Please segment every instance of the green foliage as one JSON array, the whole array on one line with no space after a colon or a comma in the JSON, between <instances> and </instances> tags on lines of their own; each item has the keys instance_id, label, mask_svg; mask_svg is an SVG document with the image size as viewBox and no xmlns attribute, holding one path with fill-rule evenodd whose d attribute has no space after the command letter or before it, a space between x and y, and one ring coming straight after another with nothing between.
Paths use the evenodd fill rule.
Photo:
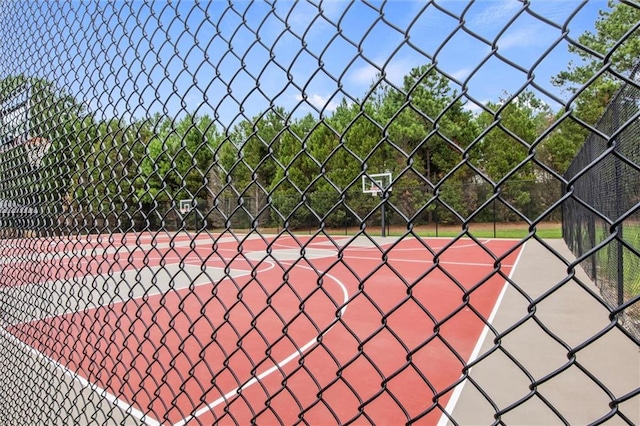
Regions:
<instances>
[{"instance_id":1,"label":"green foliage","mask_svg":"<svg viewBox=\"0 0 640 426\"><path fill-rule=\"evenodd\" d=\"M481 128L486 129L485 135L473 148L477 153L476 157L479 166L494 183L507 178L511 178L523 180L534 178L530 162L518 168L516 172L512 173L529 155L531 147L541 132L550 114L549 108L538 99L531 92L525 92L516 98L503 100L499 103L488 102L487 106L493 113L484 111L478 116L477 121Z\"/></svg>"},{"instance_id":2,"label":"green foliage","mask_svg":"<svg viewBox=\"0 0 640 426\"><path fill-rule=\"evenodd\" d=\"M640 20L640 9L621 2L608 0L608 9L600 11L599 17L595 23L595 33L587 31L577 38L578 45L570 45L569 51L578 55L581 60L581 65L571 63L566 71L561 72L552 80L555 84L575 93L583 88L583 85L608 63L619 73L629 73L637 64L640 47L640 39L637 28L633 33L627 34ZM618 86L608 77L586 88L602 95L613 93L608 90ZM595 56L591 51L596 52Z\"/></svg>"},{"instance_id":3,"label":"green foliage","mask_svg":"<svg viewBox=\"0 0 640 426\"><path fill-rule=\"evenodd\" d=\"M640 30L634 28L640 20L640 9L621 2L609 0L607 9L601 11L595 25L595 33L587 31L577 38L578 45L571 45L568 50L579 57L579 63L570 62L568 69L557 74L552 80L553 84L576 96L575 101L569 106L573 117L565 118L546 142L542 153L544 161L561 174L565 171L570 161L589 134L589 129L580 123L576 118L593 126L601 116L615 93L620 87L622 81L611 71L628 76L637 63L640 56Z\"/></svg>"},{"instance_id":4,"label":"green foliage","mask_svg":"<svg viewBox=\"0 0 640 426\"><path fill-rule=\"evenodd\" d=\"M49 186L68 201L70 211L91 230L167 227L176 217L177 200L194 197L215 213L213 221L220 226L286 226L291 228L314 226L342 227L359 225L363 218L376 227L380 220L380 199L361 192L361 179L364 173L392 172L394 179L388 212L395 221L457 223L471 215L490 193L478 195L475 171L463 165L465 153L471 156L477 168L496 182L503 178L528 155L528 147L544 128L548 113L532 94L522 94L516 102L488 105L497 113L474 116L464 109L444 77L432 68L424 66L411 70L400 89L384 86L375 90L370 98L360 103L343 101L332 115L320 121L310 115L293 120L283 108L276 108L239 123L225 138L218 132L210 118L187 115L178 120L159 115L130 123L119 120L101 120L89 115L80 116L57 128L64 129L65 138L58 136L37 178L30 179L42 186L44 175L53 182L64 182ZM511 196L505 187L503 196L519 209L531 202L528 193L511 185ZM526 167L516 176L520 179L532 178L532 167ZM488 126L494 126L480 138L480 131ZM62 171L66 179L56 179L54 174Z\"/></svg>"},{"instance_id":5,"label":"green foliage","mask_svg":"<svg viewBox=\"0 0 640 426\"><path fill-rule=\"evenodd\" d=\"M455 99L456 93L450 89L448 79L431 67L422 66L412 69L404 80L402 90L383 87L379 102L383 105L379 117L383 123L388 121L389 137L399 147L416 170L423 171L430 182L435 183L463 159L461 153L477 136L470 111L464 111L462 103Z\"/></svg>"},{"instance_id":6,"label":"green foliage","mask_svg":"<svg viewBox=\"0 0 640 426\"><path fill-rule=\"evenodd\" d=\"M410 69L399 87L382 82L375 83L364 100L349 102L344 98L334 111L320 120L310 114L296 119L282 107L275 107L242 121L221 135L210 117L185 116L179 119L158 114L128 123L121 120L103 120L85 113L77 102L49 82L18 76L0 81L0 95L29 82L32 86L36 121L30 124L36 133L52 143L41 167L29 171L16 163L27 164L19 150L3 154L2 163L12 170L0 187L3 197L16 188L53 200L67 200L70 210L84 218L99 217L102 224L87 224L121 229L168 226L179 199L197 198L219 226L327 226L331 227L360 226L361 218L377 224L380 219L380 200L360 192L362 175L388 171L394 176L393 191L388 193L389 211L396 223L447 223L492 218L497 212L503 220L522 220L520 213L533 218L557 198L557 191L533 190L549 183L549 176L534 163L533 158L562 174L585 138L585 129L578 121L595 122L619 83L614 74L602 68L628 73L639 56L639 38L626 33L640 18L638 10L623 4L610 2L610 9L601 13L595 32L582 34L577 41L588 49L570 48L582 61L555 76L554 83L576 94L571 113L552 111L530 91L487 103L487 109L476 116L466 109L450 81L432 64ZM485 201L497 196L497 200L480 210ZM581 86L598 75L587 88Z\"/></svg>"},{"instance_id":7,"label":"green foliage","mask_svg":"<svg viewBox=\"0 0 640 426\"><path fill-rule=\"evenodd\" d=\"M88 117L84 119L76 136L78 142L70 153L74 166L69 166L71 182L68 192L71 210L86 216L97 217L99 223L90 226L104 226L113 229L128 229L132 227L157 227L167 220L167 213L176 207L179 199L194 198L208 202L210 198L206 177L220 138L210 118L187 115L175 124L171 119L156 116L149 120L128 124L117 120L98 121Z\"/></svg>"},{"instance_id":8,"label":"green foliage","mask_svg":"<svg viewBox=\"0 0 640 426\"><path fill-rule=\"evenodd\" d=\"M76 100L47 80L23 75L8 76L0 81L0 100L8 99L20 92L24 92L29 112L25 130L29 138L24 145L22 139L7 142L0 152L0 200L15 206L23 206L36 213L39 220L53 221L64 208L64 202L70 183L71 170L74 168L72 152L76 149L75 138L84 109Z\"/></svg>"}]
</instances>

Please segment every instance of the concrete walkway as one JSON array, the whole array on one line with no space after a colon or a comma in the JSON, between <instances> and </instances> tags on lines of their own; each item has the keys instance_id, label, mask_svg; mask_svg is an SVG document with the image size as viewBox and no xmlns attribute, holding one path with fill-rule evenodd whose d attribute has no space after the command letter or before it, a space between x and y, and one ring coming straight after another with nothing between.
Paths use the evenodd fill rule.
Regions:
<instances>
[{"instance_id":1,"label":"concrete walkway","mask_svg":"<svg viewBox=\"0 0 640 426\"><path fill-rule=\"evenodd\" d=\"M563 423L560 416L571 425L584 425L614 414L606 424L628 424L610 405L612 398L619 398L640 388L640 353L638 345L614 327L590 344L584 344L610 326L609 311L579 285L578 280L598 294L597 290L580 268L577 272L577 280L571 279L546 297L541 297L568 276L566 265L547 248L537 241L529 241L512 276L514 283L533 300L533 304L512 286L508 287L493 323L494 327L503 337L496 343L494 333L489 332L478 354L478 364L471 369L470 378L457 391L447 408L458 425L490 425L498 420L509 425L551 425ZM640 424L640 395L637 394L616 408L633 424ZM562 240L548 240L547 244L565 259L575 259ZM569 354L570 350L579 349L573 359ZM444 416L439 424L452 424ZM509 332L517 323L521 324Z\"/></svg>"}]
</instances>

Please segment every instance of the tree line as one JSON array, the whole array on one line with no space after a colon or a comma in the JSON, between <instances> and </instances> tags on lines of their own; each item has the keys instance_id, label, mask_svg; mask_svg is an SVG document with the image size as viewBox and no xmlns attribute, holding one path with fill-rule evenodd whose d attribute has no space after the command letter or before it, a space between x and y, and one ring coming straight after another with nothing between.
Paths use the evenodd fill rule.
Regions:
<instances>
[{"instance_id":1,"label":"tree line","mask_svg":"<svg viewBox=\"0 0 640 426\"><path fill-rule=\"evenodd\" d=\"M379 78L361 100L341 102L330 114L298 116L276 105L229 128L221 128L211 116L187 114L177 117L158 114L129 121L99 118L45 80L22 76L6 78L0 82L0 93L7 93L27 81L32 87L32 132L52 143L46 155L36 167L28 159L28 147L5 148L1 154L0 198L36 207L52 226L65 230L92 232L121 231L181 227L194 218L198 227L329 227L356 226L363 222L379 223L383 201L393 223L459 223L463 221L505 221L542 218L559 219L558 213L548 209L561 195L561 177L620 82L606 73L598 74L598 58L574 47L575 53L584 57L583 65L569 67L554 78L554 84L576 94L575 99L560 111L554 111L532 91L506 94L498 101L485 103L479 113L471 112L457 87L431 63L411 69L398 87ZM640 51L637 37L620 45L617 40L640 19L639 11L623 4L610 3L611 9L602 13L596 25L597 34L584 33L577 42L605 55L614 46L617 71L623 73L631 70ZM361 192L362 175L389 171L394 176L392 190L384 193L384 200ZM179 199L197 199L199 208L185 217L178 210Z\"/></svg>"}]
</instances>

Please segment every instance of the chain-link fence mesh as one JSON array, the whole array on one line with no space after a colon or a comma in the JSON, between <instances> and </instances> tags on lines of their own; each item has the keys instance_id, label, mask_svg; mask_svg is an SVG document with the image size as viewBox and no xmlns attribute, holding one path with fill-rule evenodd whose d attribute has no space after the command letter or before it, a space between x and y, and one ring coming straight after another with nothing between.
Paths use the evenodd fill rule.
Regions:
<instances>
[{"instance_id":1,"label":"chain-link fence mesh","mask_svg":"<svg viewBox=\"0 0 640 426\"><path fill-rule=\"evenodd\" d=\"M35 2L0 2L0 254L0 424L535 424L640 423L638 220L638 79L640 5L634 2L520 1L332 2ZM380 194L366 193L368 182L380 187Z\"/></svg>"},{"instance_id":2,"label":"chain-link fence mesh","mask_svg":"<svg viewBox=\"0 0 640 426\"><path fill-rule=\"evenodd\" d=\"M640 209L639 189L640 185L640 145L639 141L640 91L638 83L638 68L630 76L630 80L615 96L596 126L597 131L590 134L577 156L566 172L568 191L572 196L564 205L563 233L568 245L581 261L584 270L597 285L614 312L620 315L629 331L640 341L640 307L635 301L640 293L640 237L638 233Z\"/></svg>"}]
</instances>

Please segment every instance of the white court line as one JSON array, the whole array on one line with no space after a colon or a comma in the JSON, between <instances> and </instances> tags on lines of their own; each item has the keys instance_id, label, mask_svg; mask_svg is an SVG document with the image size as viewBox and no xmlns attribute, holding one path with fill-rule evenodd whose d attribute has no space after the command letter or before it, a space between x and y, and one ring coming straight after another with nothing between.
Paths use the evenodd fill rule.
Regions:
<instances>
[{"instance_id":1,"label":"white court line","mask_svg":"<svg viewBox=\"0 0 640 426\"><path fill-rule=\"evenodd\" d=\"M449 421L447 414L451 417L465 385L468 380L466 379L455 387L453 392L437 424L437 426L446 426ZM482 332L471 354L467 364L474 362L477 358L487 336L489 331L489 327L486 323ZM492 324L498 311L505 294L509 286L509 281L506 280L487 321L490 324ZM525 249L526 241L521 248L510 272L508 278L511 279L515 271ZM467 375L472 371L469 368Z\"/></svg>"},{"instance_id":2,"label":"white court line","mask_svg":"<svg viewBox=\"0 0 640 426\"><path fill-rule=\"evenodd\" d=\"M443 246L437 247L424 243L427 247L435 251L440 250L447 248L447 250L452 249L458 249L474 247L478 247L478 243L473 243L458 245L455 244L450 246L445 245ZM388 253L404 251L414 251L426 248L422 244L418 247L412 248L402 248L397 245L385 253L389 254ZM355 245L349 245L343 246L344 251L351 248L361 250L379 250L379 247L373 246L360 246L353 244ZM392 244L392 242L388 242L386 243L380 243L379 246L381 247L388 246ZM484 245L492 241L492 239L487 239L479 243ZM412 239L406 239L402 241L412 241ZM427 237L422 240L427 240L432 237Z\"/></svg>"},{"instance_id":3,"label":"white court line","mask_svg":"<svg viewBox=\"0 0 640 426\"><path fill-rule=\"evenodd\" d=\"M339 246L337 249L333 244L330 244L326 241L318 241L310 244L306 243L301 244L289 245L283 243L272 243L271 246L273 247L277 247L288 250L302 250L303 248L306 250L310 249L313 250L331 250L335 251L339 250Z\"/></svg>"},{"instance_id":4,"label":"white court line","mask_svg":"<svg viewBox=\"0 0 640 426\"><path fill-rule=\"evenodd\" d=\"M495 263L481 263L465 262L443 261L438 261L438 264L460 265L463 266L480 266L484 267L489 266L493 266ZM415 263L419 263L434 264L433 260L417 260L405 259L387 258L386 261L388 263L400 262ZM352 256L345 255L343 258L365 260L374 260L380 262L383 260L379 257ZM507 268L513 265L509 265L502 264L500 265Z\"/></svg>"},{"instance_id":5,"label":"white court line","mask_svg":"<svg viewBox=\"0 0 640 426\"><path fill-rule=\"evenodd\" d=\"M28 262L43 262L49 260L73 260L82 259L87 261L92 260L106 260L98 257L106 254L119 254L123 256L134 256L138 253L143 254L149 254L156 250L191 247L191 245L200 246L221 242L232 242L236 240L228 237L219 241L197 239L180 241L170 241L153 244L142 244L131 247L125 244L118 246L111 244L105 247L99 246L86 246L89 242L85 242L85 246L75 250L71 250L40 252L31 252L25 255L20 253L14 256L0 258L0 264L14 264ZM347 245L342 247L343 253L351 249L362 250L377 250L381 247L393 244L389 243L381 243L378 247L360 246L356 244ZM476 247L477 243L461 245L453 245L448 249L458 249ZM291 249L301 249L300 245L291 246L274 242L273 246ZM388 252L415 251L417 248L401 248L395 247ZM238 252L238 248L218 248L214 252ZM324 245L324 241L304 247L312 249L316 245ZM440 250L444 247L429 247L433 250ZM480 243L485 244L492 240L488 239Z\"/></svg>"},{"instance_id":6,"label":"white court line","mask_svg":"<svg viewBox=\"0 0 640 426\"><path fill-rule=\"evenodd\" d=\"M241 392L283 367L290 362L300 357L310 348L318 343L318 338L322 337L328 333L336 324L335 323L324 332L315 337L300 348L281 361L275 364L275 365L249 380L241 386L235 388L208 404L201 408L191 415L174 424L173 426L183 426L190 421L206 413L210 412L222 403L227 403L231 400L240 395ZM349 298L348 290L342 282L330 274L326 273L325 275L335 281L341 289L343 293L343 307L340 311L340 317L343 317L346 311ZM314 271L313 269L302 265L296 266Z\"/></svg>"},{"instance_id":7,"label":"white court line","mask_svg":"<svg viewBox=\"0 0 640 426\"><path fill-rule=\"evenodd\" d=\"M112 268L116 264L119 269L112 269L112 273L122 272L128 270L141 268L135 265L135 260L142 260L140 259L127 259L127 257L135 255L137 253L128 251L118 252L116 248L109 250L96 250L89 253L82 253L86 250L81 250L66 252L58 252L36 253L29 256L23 256L6 259L0 256L0 271L3 266L17 266L26 263L42 263L53 260L66 261L75 265L75 266L88 265L92 263L105 264ZM166 251L165 255L155 255L155 249L150 251L139 251L137 255L142 255L142 259L148 262L161 261L166 262L162 265L151 266L143 263L142 267L152 268L176 265L182 263L191 266L198 266L203 263L199 260L189 260L185 261L186 256L175 254L176 258L169 257ZM228 266L230 259L210 256L205 264L209 264L210 261L217 262L221 262ZM93 272L89 271L81 271L85 272L84 277L98 277L106 274L98 271ZM119 254L123 257L120 259L100 257L106 253L115 254ZM228 249L216 249L216 253L225 251L237 253L237 249L230 248ZM45 266L62 266L54 263L46 263ZM234 258L234 262L238 260L247 261L244 257ZM78 254L83 256L76 256Z\"/></svg>"},{"instance_id":8,"label":"white court line","mask_svg":"<svg viewBox=\"0 0 640 426\"><path fill-rule=\"evenodd\" d=\"M128 403L119 398L81 376L76 372L72 371L65 366L25 343L4 329L5 328L1 328L0 333L4 337L12 341L22 349L39 359L44 360L73 380L78 382L84 387L93 391L115 406L124 409L125 413L139 420L145 424L151 426L160 426L160 422L145 414Z\"/></svg>"},{"instance_id":9,"label":"white court line","mask_svg":"<svg viewBox=\"0 0 640 426\"><path fill-rule=\"evenodd\" d=\"M343 251L343 252L349 249L364 250L380 250L380 248L394 244L394 241L384 242L373 242L374 246L366 245L367 246L359 245L355 241L350 244L339 246ZM434 247L428 244L425 245L435 251L444 249L446 247L449 249L457 249L474 247L478 247L478 243L472 243L459 245L455 244L451 246L446 246ZM328 245L334 248L334 245L330 243L341 242L349 238L343 237L328 241L318 241L311 244L305 245L305 247L324 246ZM407 251L414 251L421 248L426 248L422 245L417 248L402 248L397 245L391 249L391 252ZM280 243L276 242L271 245L289 249L298 249L303 247L299 245L290 246L284 243ZM428 240L434 238L452 240L447 237L425 237L421 240ZM487 239L478 241L483 245L493 241L493 239ZM411 237L413 238L403 239L403 241L412 241L418 239Z\"/></svg>"}]
</instances>

